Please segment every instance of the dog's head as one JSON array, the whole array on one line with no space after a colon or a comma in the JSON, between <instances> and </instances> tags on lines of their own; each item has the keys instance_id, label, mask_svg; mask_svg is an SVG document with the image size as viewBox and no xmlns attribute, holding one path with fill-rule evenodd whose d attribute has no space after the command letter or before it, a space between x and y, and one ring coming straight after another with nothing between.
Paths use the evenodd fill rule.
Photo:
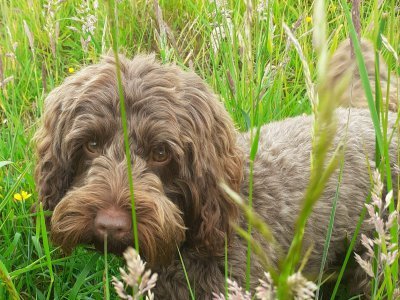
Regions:
<instances>
[{"instance_id":1,"label":"dog's head","mask_svg":"<svg viewBox=\"0 0 400 300\"><path fill-rule=\"evenodd\" d=\"M141 254L153 265L163 264L174 256L178 247L184 244L197 250L204 255L222 255L224 247L224 236L231 233L230 222L238 216L237 208L218 186L222 180L238 192L242 174L242 154L236 144L236 134L232 121L216 97L196 74L184 71L173 65L159 65L152 56L138 56L131 61L121 56L120 65L126 110L137 221L138 236ZM129 184L114 58L106 57L98 64L87 67L69 78L59 87L53 90L46 99L42 125L36 134L38 161L35 174L40 200L46 209L54 211L51 220L51 235L53 242L68 251L78 244L94 244L99 250L103 248L104 236L107 236L108 251L120 253L129 245L133 244L133 238Z\"/></svg>"}]
</instances>

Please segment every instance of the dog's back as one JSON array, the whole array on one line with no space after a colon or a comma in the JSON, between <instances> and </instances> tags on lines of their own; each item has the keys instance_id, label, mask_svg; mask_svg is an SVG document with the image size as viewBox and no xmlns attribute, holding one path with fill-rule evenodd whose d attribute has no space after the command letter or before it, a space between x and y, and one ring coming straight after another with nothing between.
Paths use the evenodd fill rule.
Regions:
<instances>
[{"instance_id":1,"label":"dog's back","mask_svg":"<svg viewBox=\"0 0 400 300\"><path fill-rule=\"evenodd\" d=\"M369 110L365 109L352 108L350 112L344 108L340 108L335 111L338 126L333 145L329 151L327 160L329 160L339 145L343 145L344 153L344 164L342 172L342 178L339 184L339 167L333 174L325 187L322 195L315 205L312 213L308 220L304 238L303 251L312 248L312 253L309 257L304 273L312 277L317 275L319 271L333 202L338 191L336 213L326 267L332 270L339 266L347 250L347 243L352 237L371 188L371 182L370 175L376 166L375 155L375 133ZM291 243L296 222L301 210L305 192L310 179L310 156L312 144L312 126L313 122L311 116L299 116L263 126L260 134L259 149L254 162L253 208L265 220L285 254ZM397 140L393 139L389 149L392 171L397 158ZM372 224L364 222L360 231L371 238L375 229ZM389 136L395 126L397 117L395 113L389 112L388 118ZM248 194L249 168L244 168L245 174L242 190L245 198ZM241 138L242 148L250 149L250 138L247 134ZM356 253L362 253L366 251L360 243L356 243L355 248ZM269 253L271 260L279 260L283 253ZM354 281L353 286L359 293L359 289ZM395 183L393 189L398 190ZM358 280L358 284L362 284L362 280ZM392 178L397 174L393 173Z\"/></svg>"},{"instance_id":2,"label":"dog's back","mask_svg":"<svg viewBox=\"0 0 400 300\"><path fill-rule=\"evenodd\" d=\"M313 247L312 253L308 259L307 267L304 272L314 277L319 272L333 201L338 193L336 215L327 262L327 269L340 265L347 248L346 243L352 237L362 210L371 188L371 171L376 167L375 154L376 145L375 132L363 87L356 65L351 57L350 43L347 39L338 48L329 62L328 83L333 86L340 84L350 75L350 81L338 105L352 109L338 108L335 113L337 122L337 131L327 158L328 161L340 144L344 147L344 162L341 182L339 183L339 168L330 178L307 223L304 239L304 250ZM254 165L253 208L265 220L284 252L288 250L292 239L296 220L302 208L302 202L310 177L313 117L309 116L300 116L262 126L259 143ZM394 84L397 79L394 74L389 79L386 65L381 58L379 70L382 90L385 96L388 83L389 85L389 110L397 110L398 94L397 88ZM373 47L369 41L362 40L362 49L371 85L375 94L375 55ZM392 170L396 169L398 142L394 137L389 147L389 152ZM240 136L238 140L246 154L251 147L250 135L247 133ZM388 112L388 136L395 130L397 114ZM242 188L242 193L246 197L248 193L249 167L245 167L245 177ZM364 222L360 232L372 237L374 230L373 225ZM360 286L367 282L360 278L350 287L360 293ZM361 253L365 251L360 242L355 245L355 252ZM281 254L272 251L270 255L272 260L278 260ZM365 277L365 272L355 271ZM394 179L394 189L397 190L397 185ZM267 245L268 253L272 249Z\"/></svg>"}]
</instances>

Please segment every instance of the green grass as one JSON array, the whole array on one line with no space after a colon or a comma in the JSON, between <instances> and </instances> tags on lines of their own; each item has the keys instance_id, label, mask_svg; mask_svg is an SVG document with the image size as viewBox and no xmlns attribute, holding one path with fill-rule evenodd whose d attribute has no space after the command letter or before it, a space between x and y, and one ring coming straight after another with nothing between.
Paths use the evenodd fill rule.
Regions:
<instances>
[{"instance_id":1,"label":"green grass","mask_svg":"<svg viewBox=\"0 0 400 300\"><path fill-rule=\"evenodd\" d=\"M91 5L89 10L97 19L86 50L82 47L81 38L87 39L89 34L82 34L79 10L82 0L70 0L51 7L55 12L49 13L43 0L0 0L0 299L95 299L114 298L115 294L109 287L109 278L117 273L122 260L110 254L107 258L81 247L66 257L48 242L48 233L44 225L44 213L32 214L31 207L37 198L33 174L35 154L31 140L39 122L44 100L49 91L60 84L72 68L76 71L100 59L101 55L118 45L120 51L131 57L138 53L154 52L164 62L175 62L185 68L192 68L209 83L220 96L239 129L243 131L276 120L305 113L311 113L310 92L304 76L305 66L309 68L312 81L321 80L319 61L322 56L312 44L312 30L316 17L310 23L306 17L313 15L313 1L303 0L271 1L261 14L257 10L258 3L254 2L250 12L244 1L227 1L231 19L226 18L226 10L216 5L220 1L174 0L159 1L159 8L150 1L116 1L117 11L118 35L112 35L115 28L107 6L114 1L100 1L97 10ZM361 10L362 35L375 41L381 32L398 54L400 49L400 37L399 6L396 0L388 0L379 8L376 1L364 1ZM326 33L331 53L340 42L354 32L346 17L346 7L340 6L347 1L326 1ZM389 135L385 126L385 114L372 113L374 123L377 128L378 147L386 158ZM291 27L304 55L303 61L285 33L283 22ZM382 53L392 71L399 73L400 67L389 51L383 47ZM33 194L26 201L14 201L14 194L22 191ZM320 178L316 178L315 189L309 191L311 203L321 186ZM386 272L388 286L396 281L396 269ZM252 156L257 152L257 131L253 132ZM219 36L219 50L214 52L211 39ZM389 176L388 164L384 158L380 170ZM370 109L374 112L373 95L367 92ZM391 231L393 241L398 243L398 227ZM388 186L399 179L386 176ZM295 250L301 242L300 233L293 246ZM338 284L338 295L347 295ZM301 216L300 224L306 222L306 214ZM222 28L217 35L215 29L218 23ZM289 265L284 277L294 269ZM221 30L226 32L225 38L221 39ZM378 122L382 122L384 130L380 129ZM396 209L393 204L389 207L391 211ZM358 59L361 70L363 62ZM378 298L386 299L382 293Z\"/></svg>"}]
</instances>

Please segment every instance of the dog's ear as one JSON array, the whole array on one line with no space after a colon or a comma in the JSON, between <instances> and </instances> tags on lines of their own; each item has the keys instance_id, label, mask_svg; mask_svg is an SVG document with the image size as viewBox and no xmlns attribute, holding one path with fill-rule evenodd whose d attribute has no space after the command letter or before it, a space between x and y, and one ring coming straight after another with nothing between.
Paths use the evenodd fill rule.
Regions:
<instances>
[{"instance_id":1,"label":"dog's ear","mask_svg":"<svg viewBox=\"0 0 400 300\"><path fill-rule=\"evenodd\" d=\"M66 126L62 111L62 102L64 98L62 86L51 92L45 101L45 108L40 126L34 137L36 148L37 164L35 170L35 179L39 196L38 200L43 203L44 209L53 210L65 193L69 186L71 177L71 173L70 162L62 154L62 140L64 131Z\"/></svg>"},{"instance_id":2,"label":"dog's ear","mask_svg":"<svg viewBox=\"0 0 400 300\"><path fill-rule=\"evenodd\" d=\"M196 74L185 74L186 78L185 82L184 95L187 105L185 112L179 117L186 140L189 141L185 147L188 152L186 156L188 160L185 164L189 166L192 179L191 193L192 199L190 216L194 216L188 225L190 232L189 241L192 240L194 246L210 255L223 255L225 236L229 237L232 231L231 222L235 222L238 216L238 208L220 187L222 181L231 187L234 191L239 192L243 171L243 154L237 144L237 134L232 121L226 110L217 98Z\"/></svg>"}]
</instances>

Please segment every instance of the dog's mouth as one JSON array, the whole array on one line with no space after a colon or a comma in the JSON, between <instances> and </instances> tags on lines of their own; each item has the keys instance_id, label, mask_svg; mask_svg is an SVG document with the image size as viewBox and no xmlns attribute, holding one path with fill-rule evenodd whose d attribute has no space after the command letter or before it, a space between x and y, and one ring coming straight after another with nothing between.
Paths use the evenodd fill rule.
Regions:
<instances>
[{"instance_id":1,"label":"dog's mouth","mask_svg":"<svg viewBox=\"0 0 400 300\"><path fill-rule=\"evenodd\" d=\"M100 252L103 253L107 250L107 253L111 253L120 256L122 256L123 252L130 246L134 247L133 246L133 242L125 242L117 241L114 239L107 239L107 241L101 241L96 239L93 243L95 248Z\"/></svg>"}]
</instances>

